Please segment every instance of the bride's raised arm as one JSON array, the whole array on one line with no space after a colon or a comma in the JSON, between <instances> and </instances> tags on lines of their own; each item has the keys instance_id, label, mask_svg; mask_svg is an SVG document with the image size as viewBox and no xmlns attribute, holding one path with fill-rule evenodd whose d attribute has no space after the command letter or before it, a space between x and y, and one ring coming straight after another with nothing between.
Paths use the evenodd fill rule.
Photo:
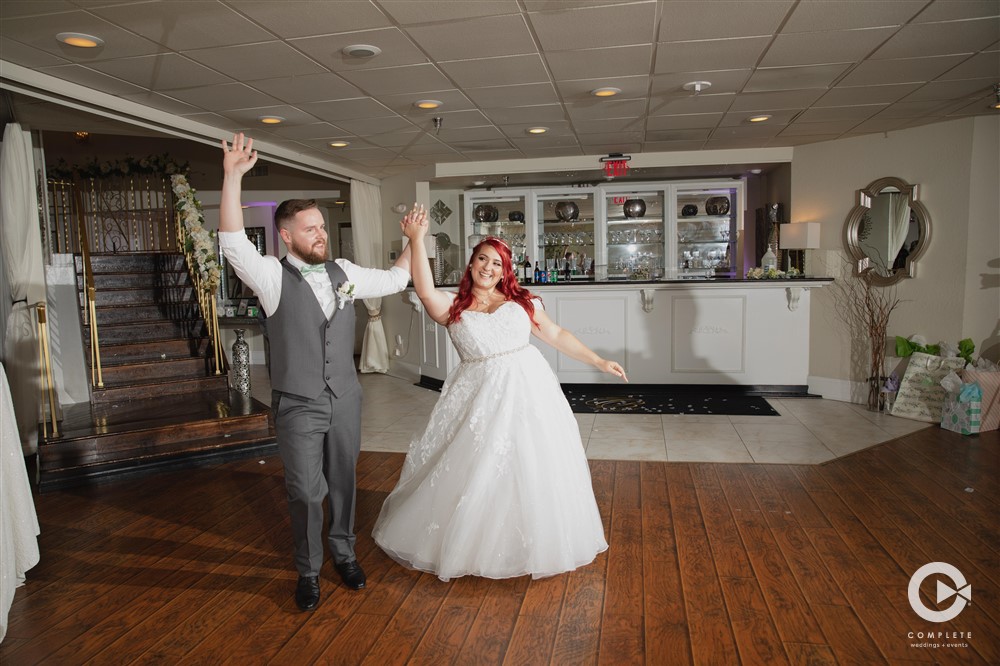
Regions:
<instances>
[{"instance_id":1,"label":"bride's raised arm","mask_svg":"<svg viewBox=\"0 0 1000 666\"><path fill-rule=\"evenodd\" d=\"M448 294L434 288L433 277L424 243L428 230L427 209L422 205L416 204L401 222L402 234L408 238L411 251L411 271L415 292L420 299L428 315L436 322L443 325L447 322L449 309L452 301Z\"/></svg>"}]
</instances>

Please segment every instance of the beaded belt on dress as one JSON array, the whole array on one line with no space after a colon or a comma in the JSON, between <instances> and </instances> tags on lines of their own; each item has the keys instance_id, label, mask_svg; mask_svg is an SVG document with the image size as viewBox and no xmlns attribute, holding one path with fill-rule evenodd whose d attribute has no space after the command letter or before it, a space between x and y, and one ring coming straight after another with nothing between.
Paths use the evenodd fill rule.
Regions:
<instances>
[{"instance_id":1,"label":"beaded belt on dress","mask_svg":"<svg viewBox=\"0 0 1000 666\"><path fill-rule=\"evenodd\" d=\"M495 353L486 356L462 359L461 363L477 363L512 354L519 352L530 346L528 343L523 346L513 349Z\"/></svg>"}]
</instances>

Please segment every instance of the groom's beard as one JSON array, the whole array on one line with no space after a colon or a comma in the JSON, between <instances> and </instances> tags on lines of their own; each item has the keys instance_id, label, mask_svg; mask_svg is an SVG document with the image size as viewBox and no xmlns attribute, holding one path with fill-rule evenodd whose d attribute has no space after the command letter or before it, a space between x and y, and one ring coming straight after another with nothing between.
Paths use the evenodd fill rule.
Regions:
<instances>
[{"instance_id":1,"label":"groom's beard","mask_svg":"<svg viewBox=\"0 0 1000 666\"><path fill-rule=\"evenodd\" d=\"M326 242L319 241L310 246L300 245L293 241L292 248L295 254L308 264L314 265L323 264L327 260L326 253Z\"/></svg>"}]
</instances>

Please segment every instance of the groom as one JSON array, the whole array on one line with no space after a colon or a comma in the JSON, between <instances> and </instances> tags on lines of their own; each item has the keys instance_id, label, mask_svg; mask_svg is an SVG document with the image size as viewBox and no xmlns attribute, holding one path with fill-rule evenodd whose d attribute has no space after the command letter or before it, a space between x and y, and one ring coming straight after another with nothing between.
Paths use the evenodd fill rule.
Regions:
<instances>
[{"instance_id":1,"label":"groom","mask_svg":"<svg viewBox=\"0 0 1000 666\"><path fill-rule=\"evenodd\" d=\"M224 177L220 207L220 247L240 279L254 291L267 318L272 394L278 449L283 464L298 575L295 600L300 610L312 610L320 601L319 576L324 557L322 533L324 496L329 497L330 525L327 537L336 571L347 586L356 590L364 588L367 580L354 552L355 468L360 449L361 391L353 361L355 317L352 299L378 297L402 291L408 284L410 251L406 248L390 270L365 269L345 260L328 261L325 221L313 200L289 200L279 204L274 220L288 253L280 262L274 257L261 255L245 235L241 203L241 179L257 162L252 140L236 133L230 147L223 139Z\"/></svg>"}]
</instances>

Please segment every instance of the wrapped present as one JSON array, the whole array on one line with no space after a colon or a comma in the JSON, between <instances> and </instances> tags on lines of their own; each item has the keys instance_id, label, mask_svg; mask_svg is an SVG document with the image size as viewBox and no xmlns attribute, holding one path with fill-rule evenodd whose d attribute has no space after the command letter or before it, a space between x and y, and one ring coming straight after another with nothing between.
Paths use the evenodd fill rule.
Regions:
<instances>
[{"instance_id":1,"label":"wrapped present","mask_svg":"<svg viewBox=\"0 0 1000 666\"><path fill-rule=\"evenodd\" d=\"M980 430L980 425L982 401L982 391L978 384L972 383L964 383L958 392L948 392L942 406L941 427L964 435L978 434Z\"/></svg>"},{"instance_id":2,"label":"wrapped present","mask_svg":"<svg viewBox=\"0 0 1000 666\"><path fill-rule=\"evenodd\" d=\"M982 394L981 421L980 432L986 432L1000 429L1000 371L991 371L971 368L963 371L962 376L964 382L977 384L981 388Z\"/></svg>"},{"instance_id":3,"label":"wrapped present","mask_svg":"<svg viewBox=\"0 0 1000 666\"><path fill-rule=\"evenodd\" d=\"M913 352L910 357L895 400L892 407L892 415L932 423L940 423L946 392L939 382L950 372L961 370L965 364L965 360L961 358L944 358L920 352Z\"/></svg>"}]
</instances>

